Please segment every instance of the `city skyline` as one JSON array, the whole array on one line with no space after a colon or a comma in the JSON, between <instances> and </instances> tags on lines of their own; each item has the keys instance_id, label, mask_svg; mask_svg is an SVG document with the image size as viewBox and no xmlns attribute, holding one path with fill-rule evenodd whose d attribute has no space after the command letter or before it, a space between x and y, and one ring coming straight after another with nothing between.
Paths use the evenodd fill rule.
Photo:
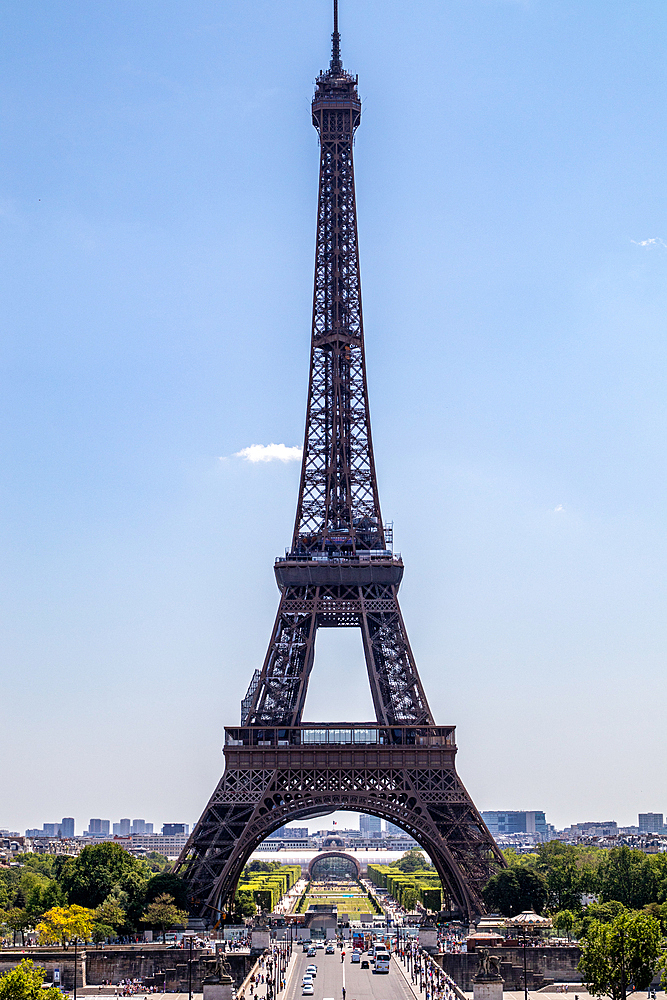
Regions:
<instances>
[{"instance_id":1,"label":"city skyline","mask_svg":"<svg viewBox=\"0 0 667 1000\"><path fill-rule=\"evenodd\" d=\"M7 11L2 77L9 108L0 196L7 331L3 373L2 661L8 740L17 761L3 776L3 826L25 830L61 813L98 817L102 787L109 815L198 815L220 775L223 725L238 722L240 700L263 656L277 601L271 563L290 541L302 435L310 319L318 152L308 110L313 78L329 57L330 4L170 5L71 4L47 9L29 0ZM343 62L358 71L364 127L355 148L360 240L373 427L383 509L406 563L401 604L424 686L438 723L457 725L458 770L478 809L539 806L558 829L589 815L631 826L645 809L659 809L667 741L660 712L665 696L665 450L663 317L667 306L667 221L661 182L667 144L660 42L667 24L664 4L488 0L414 5L342 2ZM367 720L373 713L358 635L320 636L306 718ZM621 755L610 745L628 731Z\"/></svg>"},{"instance_id":2,"label":"city skyline","mask_svg":"<svg viewBox=\"0 0 667 1000\"><path fill-rule=\"evenodd\" d=\"M554 828L558 833L573 827L592 826L596 825L602 828L610 825L619 829L635 828L640 833L667 832L663 820L665 815L661 812L641 812L636 815L633 822L625 823L593 816L579 817L564 823L562 827L556 827L549 820L548 813L535 811L515 810L489 810L481 808L481 812L488 826L487 814L504 813L511 817L519 815L541 817L542 828ZM309 834L325 829L356 830L363 830L369 819L376 819L375 825L371 824L366 832L377 830L378 819L367 814L349 811L335 811L327 816L287 822L286 828L308 828ZM153 827L157 835L165 834L169 836L182 832L174 828L185 827L184 833L188 836L195 824L166 822L159 824L151 824L139 819L149 828L145 831L153 835ZM59 828L67 819L63 819L60 823L43 823L42 827L31 828L20 825L13 831L22 835L30 836L38 830L45 830L47 826ZM115 827L119 826L122 820L117 823L107 820L110 826L106 835L127 836L133 833L141 835L145 832L130 830L126 833L116 832ZM382 821L382 831L393 832L388 828L394 826L387 821ZM499 832L494 825L490 825L491 832L495 835ZM73 834L78 837L86 836L86 830ZM0 829L10 830L9 826L5 825L0 820ZM329 820L329 825L323 824L323 820ZM75 824L75 818L69 817L70 821ZM513 832L511 828L501 832ZM72 835L63 833L63 837ZM55 831L51 835L57 835Z\"/></svg>"}]
</instances>

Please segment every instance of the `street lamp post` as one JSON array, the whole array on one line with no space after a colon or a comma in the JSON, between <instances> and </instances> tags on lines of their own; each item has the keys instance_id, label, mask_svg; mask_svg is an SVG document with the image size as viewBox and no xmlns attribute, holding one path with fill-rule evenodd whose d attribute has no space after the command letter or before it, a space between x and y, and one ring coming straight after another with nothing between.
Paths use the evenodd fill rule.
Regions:
<instances>
[{"instance_id":1,"label":"street lamp post","mask_svg":"<svg viewBox=\"0 0 667 1000\"><path fill-rule=\"evenodd\" d=\"M73 996L73 1000L76 1000L77 996L77 956L78 938L79 937L75 936L74 941L74 979Z\"/></svg>"},{"instance_id":2,"label":"street lamp post","mask_svg":"<svg viewBox=\"0 0 667 1000\"><path fill-rule=\"evenodd\" d=\"M195 936L195 932L186 930L183 935L184 938L187 937L189 942L188 978L189 1000L192 1000L192 958L193 940Z\"/></svg>"}]
</instances>

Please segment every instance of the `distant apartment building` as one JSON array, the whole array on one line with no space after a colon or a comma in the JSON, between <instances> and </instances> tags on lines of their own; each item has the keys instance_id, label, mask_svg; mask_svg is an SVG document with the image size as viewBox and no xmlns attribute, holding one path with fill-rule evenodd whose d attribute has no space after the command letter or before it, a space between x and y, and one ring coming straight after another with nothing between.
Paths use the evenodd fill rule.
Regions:
<instances>
[{"instance_id":1,"label":"distant apartment building","mask_svg":"<svg viewBox=\"0 0 667 1000\"><path fill-rule=\"evenodd\" d=\"M41 829L34 828L26 830L25 836L32 838L41 838L45 839L54 838L70 838L74 836L74 818L63 818L60 823L44 823Z\"/></svg>"},{"instance_id":2,"label":"distant apartment building","mask_svg":"<svg viewBox=\"0 0 667 1000\"><path fill-rule=\"evenodd\" d=\"M646 813L644 814L638 814L639 833L662 833L664 829L663 814L659 813Z\"/></svg>"},{"instance_id":3,"label":"distant apartment building","mask_svg":"<svg viewBox=\"0 0 667 1000\"><path fill-rule=\"evenodd\" d=\"M492 835L497 836L522 833L531 834L536 834L544 841L547 837L547 825L544 811L483 811L482 817Z\"/></svg>"},{"instance_id":4,"label":"distant apartment building","mask_svg":"<svg viewBox=\"0 0 667 1000\"><path fill-rule=\"evenodd\" d=\"M307 840L309 836L308 828L283 826L269 835L269 839L290 840Z\"/></svg>"},{"instance_id":5,"label":"distant apartment building","mask_svg":"<svg viewBox=\"0 0 667 1000\"><path fill-rule=\"evenodd\" d=\"M172 836L166 836L151 833L149 834L132 834L131 841L133 850L140 849L148 853L155 852L171 859L177 858L186 844L188 839L187 835L183 834Z\"/></svg>"},{"instance_id":6,"label":"distant apartment building","mask_svg":"<svg viewBox=\"0 0 667 1000\"><path fill-rule=\"evenodd\" d=\"M110 821L97 818L91 818L89 821L89 825L85 835L92 837L104 837L109 835L110 829Z\"/></svg>"},{"instance_id":7,"label":"distant apartment building","mask_svg":"<svg viewBox=\"0 0 667 1000\"><path fill-rule=\"evenodd\" d=\"M182 823L168 823L162 825L162 836L189 835L189 825Z\"/></svg>"},{"instance_id":8,"label":"distant apartment building","mask_svg":"<svg viewBox=\"0 0 667 1000\"><path fill-rule=\"evenodd\" d=\"M359 827L362 834L367 837L380 837L382 832L382 820L378 817L362 813L359 818Z\"/></svg>"},{"instance_id":9,"label":"distant apartment building","mask_svg":"<svg viewBox=\"0 0 667 1000\"><path fill-rule=\"evenodd\" d=\"M131 832L131 820L128 818L123 818L117 823L113 823L113 832L114 836L128 837Z\"/></svg>"},{"instance_id":10,"label":"distant apartment building","mask_svg":"<svg viewBox=\"0 0 667 1000\"><path fill-rule=\"evenodd\" d=\"M132 836L139 835L153 835L153 823L148 823L143 819L133 819L130 832Z\"/></svg>"},{"instance_id":11,"label":"distant apartment building","mask_svg":"<svg viewBox=\"0 0 667 1000\"><path fill-rule=\"evenodd\" d=\"M575 824L562 832L571 839L590 837L596 837L601 838L618 835L618 824L614 821L606 821L598 822L593 821Z\"/></svg>"}]
</instances>

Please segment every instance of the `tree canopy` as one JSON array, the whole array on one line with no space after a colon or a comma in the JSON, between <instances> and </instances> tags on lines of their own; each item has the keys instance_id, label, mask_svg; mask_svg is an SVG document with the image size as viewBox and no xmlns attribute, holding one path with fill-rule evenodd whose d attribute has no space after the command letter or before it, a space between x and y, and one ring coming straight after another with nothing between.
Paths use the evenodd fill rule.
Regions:
<instances>
[{"instance_id":1,"label":"tree canopy","mask_svg":"<svg viewBox=\"0 0 667 1000\"><path fill-rule=\"evenodd\" d=\"M33 964L32 960L24 959L13 969L0 976L0 1000L62 1000L62 993L56 987L43 988L45 970Z\"/></svg>"},{"instance_id":2,"label":"tree canopy","mask_svg":"<svg viewBox=\"0 0 667 1000\"><path fill-rule=\"evenodd\" d=\"M67 907L56 906L44 913L36 928L41 944L52 944L61 943L65 946L74 939L89 940L92 934L94 914L90 909L73 904Z\"/></svg>"},{"instance_id":3,"label":"tree canopy","mask_svg":"<svg viewBox=\"0 0 667 1000\"><path fill-rule=\"evenodd\" d=\"M394 862L391 867L396 867L405 873L412 873L416 871L421 871L429 869L433 867L427 859L422 851L413 848L403 854L401 858Z\"/></svg>"},{"instance_id":4,"label":"tree canopy","mask_svg":"<svg viewBox=\"0 0 667 1000\"><path fill-rule=\"evenodd\" d=\"M170 894L165 893L157 897L147 908L145 915L141 918L142 922L161 930L163 935L163 943L166 939L166 930L178 925L187 924L188 918L187 912L179 909L175 904L174 898Z\"/></svg>"},{"instance_id":5,"label":"tree canopy","mask_svg":"<svg viewBox=\"0 0 667 1000\"><path fill-rule=\"evenodd\" d=\"M528 868L518 867L512 867L495 872L483 890L484 899L489 908L507 917L512 917L525 910L533 909L539 914L544 908L548 892L546 879L542 874Z\"/></svg>"},{"instance_id":6,"label":"tree canopy","mask_svg":"<svg viewBox=\"0 0 667 1000\"><path fill-rule=\"evenodd\" d=\"M144 901L147 906L154 901L157 897L166 893L172 896L177 906L183 909L187 909L188 903L188 889L187 885L180 876L167 872L162 872L153 876L146 885L144 895Z\"/></svg>"},{"instance_id":7,"label":"tree canopy","mask_svg":"<svg viewBox=\"0 0 667 1000\"><path fill-rule=\"evenodd\" d=\"M171 874L160 872L161 882L152 883L152 872L145 862L134 857L118 844L104 843L86 847L79 856L23 854L19 856L18 863L0 871L0 921L17 935L44 922L44 915L50 911L74 905L96 912L92 932L99 939L114 936L119 929L126 933L137 929L146 905L162 892L168 891L176 897L179 905L185 905L183 883Z\"/></svg>"},{"instance_id":8,"label":"tree canopy","mask_svg":"<svg viewBox=\"0 0 667 1000\"><path fill-rule=\"evenodd\" d=\"M613 1000L625 1000L629 991L646 989L650 985L659 961L661 937L659 920L646 914L623 911L609 921L593 920L582 942L582 954L579 965L583 980L590 993L597 996L607 995Z\"/></svg>"},{"instance_id":9,"label":"tree canopy","mask_svg":"<svg viewBox=\"0 0 667 1000\"><path fill-rule=\"evenodd\" d=\"M94 908L101 904L115 888L120 888L132 899L142 892L149 878L149 869L142 861L133 857L118 844L107 842L85 847L77 857L68 859L62 870L60 881L68 896L69 901L87 907Z\"/></svg>"}]
</instances>

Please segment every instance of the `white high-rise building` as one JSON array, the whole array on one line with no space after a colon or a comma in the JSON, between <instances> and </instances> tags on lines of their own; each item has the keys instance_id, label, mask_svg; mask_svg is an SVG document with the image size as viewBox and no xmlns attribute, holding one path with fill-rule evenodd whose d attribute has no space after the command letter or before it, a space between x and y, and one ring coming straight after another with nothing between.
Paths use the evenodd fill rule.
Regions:
<instances>
[{"instance_id":1,"label":"white high-rise building","mask_svg":"<svg viewBox=\"0 0 667 1000\"><path fill-rule=\"evenodd\" d=\"M379 836L381 835L382 827L382 820L378 817L362 813L359 819L361 833L368 837Z\"/></svg>"}]
</instances>

